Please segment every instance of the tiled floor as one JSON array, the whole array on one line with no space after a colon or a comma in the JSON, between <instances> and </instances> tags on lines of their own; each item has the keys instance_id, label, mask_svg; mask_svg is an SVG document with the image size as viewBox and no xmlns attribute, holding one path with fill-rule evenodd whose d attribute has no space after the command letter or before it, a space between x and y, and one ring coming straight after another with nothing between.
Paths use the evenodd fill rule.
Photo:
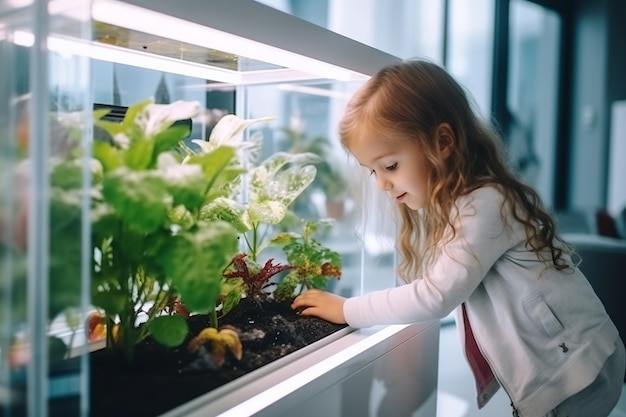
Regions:
<instances>
[{"instance_id":1,"label":"tiled floor","mask_svg":"<svg viewBox=\"0 0 626 417\"><path fill-rule=\"evenodd\" d=\"M457 330L454 324L444 324L441 329L439 360L439 369L437 417L502 417L511 416L511 406L504 392L501 388L488 404L481 411L476 407L474 384L470 371L465 362L458 337ZM626 417L626 384L624 384L620 400L615 410L611 413L610 417Z\"/></svg>"}]
</instances>

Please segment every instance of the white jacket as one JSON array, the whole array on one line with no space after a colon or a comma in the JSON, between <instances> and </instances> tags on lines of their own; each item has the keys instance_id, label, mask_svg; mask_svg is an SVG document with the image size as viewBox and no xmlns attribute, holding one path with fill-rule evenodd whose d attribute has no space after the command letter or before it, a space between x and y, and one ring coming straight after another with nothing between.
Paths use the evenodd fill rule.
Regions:
<instances>
[{"instance_id":1,"label":"white jacket","mask_svg":"<svg viewBox=\"0 0 626 417\"><path fill-rule=\"evenodd\" d=\"M503 223L501 215L503 196L496 187L483 187L461 198L458 203L459 215L455 222L456 236L444 248L440 259L409 284L347 299L344 305L346 322L352 327L365 327L377 324L411 323L444 318L464 301L471 327L480 350L521 416L543 416L563 401L593 382L606 360L614 351L618 332L588 281L577 267L559 271L540 262L535 253L526 250L526 235L523 225L506 213L507 222ZM496 390L478 393L478 404L481 408ZM457 310L457 324L463 344L463 321Z\"/></svg>"}]
</instances>

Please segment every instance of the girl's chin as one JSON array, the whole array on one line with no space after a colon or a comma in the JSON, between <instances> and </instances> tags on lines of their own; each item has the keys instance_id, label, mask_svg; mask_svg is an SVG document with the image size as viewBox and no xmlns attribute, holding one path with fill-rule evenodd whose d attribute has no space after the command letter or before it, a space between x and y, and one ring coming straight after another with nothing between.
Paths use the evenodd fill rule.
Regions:
<instances>
[{"instance_id":1,"label":"girl's chin","mask_svg":"<svg viewBox=\"0 0 626 417\"><path fill-rule=\"evenodd\" d=\"M406 201L402 201L399 203L403 204L412 210L418 210L422 208L423 206L423 204L417 204L416 202L405 200Z\"/></svg>"}]
</instances>

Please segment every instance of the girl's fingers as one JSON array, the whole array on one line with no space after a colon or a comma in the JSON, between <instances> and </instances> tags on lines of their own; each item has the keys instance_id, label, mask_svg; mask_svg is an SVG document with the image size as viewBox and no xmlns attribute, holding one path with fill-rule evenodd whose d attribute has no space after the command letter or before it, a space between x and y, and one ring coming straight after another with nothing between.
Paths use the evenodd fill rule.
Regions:
<instances>
[{"instance_id":1,"label":"girl's fingers","mask_svg":"<svg viewBox=\"0 0 626 417\"><path fill-rule=\"evenodd\" d=\"M300 295L296 297L291 305L291 309L296 309L310 306L314 304L316 300L319 301L319 294L322 291L311 289Z\"/></svg>"},{"instance_id":2,"label":"girl's fingers","mask_svg":"<svg viewBox=\"0 0 626 417\"><path fill-rule=\"evenodd\" d=\"M305 292L294 299L291 308L297 311L299 315L308 316L314 316L335 323L345 323L345 318L343 314L343 306L344 298L321 290L312 289Z\"/></svg>"},{"instance_id":3,"label":"girl's fingers","mask_svg":"<svg viewBox=\"0 0 626 417\"><path fill-rule=\"evenodd\" d=\"M317 317L319 315L319 311L316 312L317 308L313 307L309 307L299 311L298 314L304 316L313 316Z\"/></svg>"}]
</instances>

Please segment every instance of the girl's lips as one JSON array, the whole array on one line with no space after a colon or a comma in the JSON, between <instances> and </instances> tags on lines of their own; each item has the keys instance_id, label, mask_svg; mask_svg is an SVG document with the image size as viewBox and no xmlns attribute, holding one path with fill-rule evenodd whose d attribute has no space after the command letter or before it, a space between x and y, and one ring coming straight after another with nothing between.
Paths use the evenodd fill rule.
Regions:
<instances>
[{"instance_id":1,"label":"girl's lips","mask_svg":"<svg viewBox=\"0 0 626 417\"><path fill-rule=\"evenodd\" d=\"M406 192L396 197L397 202L398 201L401 201L407 193Z\"/></svg>"}]
</instances>

